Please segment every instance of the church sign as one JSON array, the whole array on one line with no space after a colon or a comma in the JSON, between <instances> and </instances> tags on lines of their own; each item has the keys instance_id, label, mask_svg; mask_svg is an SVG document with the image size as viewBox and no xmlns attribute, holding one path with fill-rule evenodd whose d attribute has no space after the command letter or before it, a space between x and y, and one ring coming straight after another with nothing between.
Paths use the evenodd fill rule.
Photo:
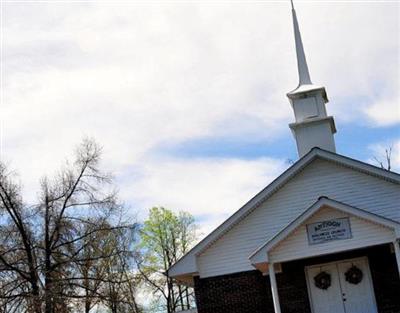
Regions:
<instances>
[{"instance_id":1,"label":"church sign","mask_svg":"<svg viewBox=\"0 0 400 313\"><path fill-rule=\"evenodd\" d=\"M309 224L307 226L307 231L309 244L318 244L336 240L348 239L352 238L350 223L349 218L340 218L336 219Z\"/></svg>"}]
</instances>

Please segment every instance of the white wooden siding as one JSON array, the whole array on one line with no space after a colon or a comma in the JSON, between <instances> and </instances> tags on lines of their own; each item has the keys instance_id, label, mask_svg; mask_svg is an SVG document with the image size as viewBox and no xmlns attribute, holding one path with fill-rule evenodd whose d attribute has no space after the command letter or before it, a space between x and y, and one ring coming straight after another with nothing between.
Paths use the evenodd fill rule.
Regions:
<instances>
[{"instance_id":1,"label":"white wooden siding","mask_svg":"<svg viewBox=\"0 0 400 313\"><path fill-rule=\"evenodd\" d=\"M383 180L330 162L318 159L315 160L258 208L241 221L197 258L199 273L200 277L208 277L250 270L254 270L248 258L252 252L286 226L322 196L326 196L330 198L400 222L400 186Z\"/></svg>"},{"instance_id":2,"label":"white wooden siding","mask_svg":"<svg viewBox=\"0 0 400 313\"><path fill-rule=\"evenodd\" d=\"M350 216L343 212L329 208L323 208L304 223L290 235L269 252L269 260L272 262L282 262L290 260L294 260L316 255L321 255L358 248L393 242L395 238L394 230L359 218L354 216ZM343 217L350 217L350 222L352 235L352 239L340 240L319 244L309 245L307 235L306 224Z\"/></svg>"}]
</instances>

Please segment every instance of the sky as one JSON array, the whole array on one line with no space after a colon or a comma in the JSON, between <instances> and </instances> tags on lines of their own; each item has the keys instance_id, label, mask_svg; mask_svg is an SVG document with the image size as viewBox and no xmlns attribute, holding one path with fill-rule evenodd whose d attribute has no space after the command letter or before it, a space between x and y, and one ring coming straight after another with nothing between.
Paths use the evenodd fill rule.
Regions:
<instances>
[{"instance_id":1,"label":"sky","mask_svg":"<svg viewBox=\"0 0 400 313\"><path fill-rule=\"evenodd\" d=\"M163 206L177 211L184 210L195 215L203 236L226 219L298 158L294 140L288 126L295 119L286 94L297 86L298 82L290 6L289 1L231 1L40 1L3 1L2 6L2 98L0 111L1 129L1 159L17 172L23 187L26 202L36 202L39 180L45 175L52 175L70 157L75 146L86 136L95 138L103 148L103 167L113 172L121 197L131 214L143 221L151 206ZM325 86L330 101L327 105L328 113L334 116L338 132L335 137L337 152L376 165L375 157L383 160L385 148L393 146L392 161L394 170L400 171L400 5L399 1L302 1L295 1L312 80L316 84Z\"/></svg>"}]
</instances>

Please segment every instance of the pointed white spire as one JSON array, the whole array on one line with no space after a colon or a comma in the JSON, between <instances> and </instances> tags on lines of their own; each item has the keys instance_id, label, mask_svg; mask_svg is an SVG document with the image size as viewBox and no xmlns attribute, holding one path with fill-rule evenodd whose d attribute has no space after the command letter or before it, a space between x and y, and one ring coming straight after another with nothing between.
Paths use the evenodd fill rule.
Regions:
<instances>
[{"instance_id":1,"label":"pointed white spire","mask_svg":"<svg viewBox=\"0 0 400 313\"><path fill-rule=\"evenodd\" d=\"M299 156L302 157L314 147L318 147L332 152L336 151L334 136L336 129L333 117L328 116L325 105L328 101L326 91L324 87L312 84L306 59L295 9L293 4L293 0L291 0L295 41L299 76L299 84L297 88L287 94L295 114L296 122L289 125L292 131L296 141Z\"/></svg>"},{"instance_id":2,"label":"pointed white spire","mask_svg":"<svg viewBox=\"0 0 400 313\"><path fill-rule=\"evenodd\" d=\"M295 9L293 4L293 0L291 0L292 10L293 21L295 40L297 58L299 78L299 86L306 85L310 85L312 84L307 63L304 51L304 49L299 28L299 26Z\"/></svg>"}]
</instances>

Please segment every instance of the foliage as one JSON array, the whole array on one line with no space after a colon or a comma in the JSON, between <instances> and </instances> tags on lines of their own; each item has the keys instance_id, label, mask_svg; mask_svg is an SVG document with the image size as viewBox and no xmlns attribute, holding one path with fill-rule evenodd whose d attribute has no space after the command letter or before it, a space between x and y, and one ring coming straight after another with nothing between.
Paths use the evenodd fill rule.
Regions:
<instances>
[{"instance_id":1,"label":"foliage","mask_svg":"<svg viewBox=\"0 0 400 313\"><path fill-rule=\"evenodd\" d=\"M178 284L166 275L167 270L192 247L196 240L196 227L193 216L188 213L184 212L175 213L170 210L160 207L155 207L150 210L148 219L145 222L140 232L141 236L141 243L142 257L138 263L138 267L147 286L153 291L157 304L155 311L160 312L175 312L181 310L189 309L193 307L193 292L190 288Z\"/></svg>"}]
</instances>

